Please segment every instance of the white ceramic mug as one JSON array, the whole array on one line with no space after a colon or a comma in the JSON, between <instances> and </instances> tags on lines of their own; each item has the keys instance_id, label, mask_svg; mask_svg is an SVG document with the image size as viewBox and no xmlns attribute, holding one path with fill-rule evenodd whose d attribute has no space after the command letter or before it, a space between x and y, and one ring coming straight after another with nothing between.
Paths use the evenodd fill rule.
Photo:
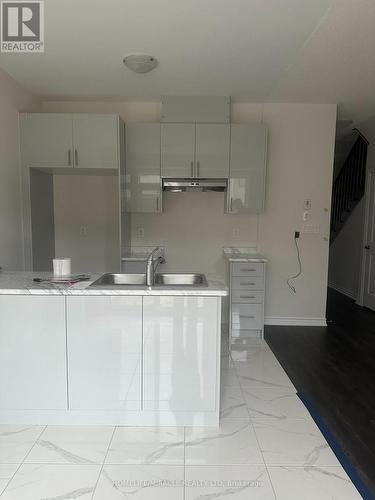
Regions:
<instances>
[{"instance_id":1,"label":"white ceramic mug","mask_svg":"<svg viewBox=\"0 0 375 500\"><path fill-rule=\"evenodd\" d=\"M53 273L55 277L63 277L70 276L71 274L71 258L57 258L53 259Z\"/></svg>"}]
</instances>

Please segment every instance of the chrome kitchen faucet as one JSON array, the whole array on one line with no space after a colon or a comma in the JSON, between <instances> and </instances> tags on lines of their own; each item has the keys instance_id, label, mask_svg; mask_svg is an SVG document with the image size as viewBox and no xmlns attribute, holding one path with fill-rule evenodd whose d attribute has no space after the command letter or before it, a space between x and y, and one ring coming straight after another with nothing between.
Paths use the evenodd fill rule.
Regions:
<instances>
[{"instance_id":1,"label":"chrome kitchen faucet","mask_svg":"<svg viewBox=\"0 0 375 500\"><path fill-rule=\"evenodd\" d=\"M158 265L166 262L162 254L162 250L159 246L152 251L148 257L147 261L146 270L146 282L147 286L153 286L155 279L155 272Z\"/></svg>"}]
</instances>

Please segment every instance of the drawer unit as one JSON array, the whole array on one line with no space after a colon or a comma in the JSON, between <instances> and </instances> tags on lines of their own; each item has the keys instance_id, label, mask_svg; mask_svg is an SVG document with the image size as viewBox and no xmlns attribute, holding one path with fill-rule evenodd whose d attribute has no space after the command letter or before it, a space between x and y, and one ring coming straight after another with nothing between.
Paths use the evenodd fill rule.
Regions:
<instances>
[{"instance_id":1,"label":"drawer unit","mask_svg":"<svg viewBox=\"0 0 375 500\"><path fill-rule=\"evenodd\" d=\"M263 277L245 277L247 276L241 277L233 276L231 282L231 286L232 290L264 290L264 281Z\"/></svg>"},{"instance_id":2,"label":"drawer unit","mask_svg":"<svg viewBox=\"0 0 375 500\"><path fill-rule=\"evenodd\" d=\"M238 290L234 289L232 292L232 304L263 304L264 296L264 291L256 291L256 292L249 290Z\"/></svg>"},{"instance_id":3,"label":"drawer unit","mask_svg":"<svg viewBox=\"0 0 375 500\"><path fill-rule=\"evenodd\" d=\"M264 273L264 263L232 263L232 276L244 277L253 276L258 276L262 277Z\"/></svg>"},{"instance_id":4,"label":"drawer unit","mask_svg":"<svg viewBox=\"0 0 375 500\"><path fill-rule=\"evenodd\" d=\"M229 313L230 319L229 323L231 339L251 338L263 340L264 324L264 307L265 285L265 262L230 262L230 290Z\"/></svg>"},{"instance_id":5,"label":"drawer unit","mask_svg":"<svg viewBox=\"0 0 375 500\"><path fill-rule=\"evenodd\" d=\"M263 304L232 304L232 329L241 329L239 330L248 329L263 329Z\"/></svg>"}]
</instances>

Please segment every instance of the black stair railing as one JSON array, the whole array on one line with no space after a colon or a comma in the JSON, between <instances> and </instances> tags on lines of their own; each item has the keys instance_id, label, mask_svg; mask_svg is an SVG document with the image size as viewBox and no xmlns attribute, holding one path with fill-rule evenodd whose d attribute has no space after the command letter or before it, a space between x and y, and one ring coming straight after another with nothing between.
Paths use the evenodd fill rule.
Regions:
<instances>
[{"instance_id":1,"label":"black stair railing","mask_svg":"<svg viewBox=\"0 0 375 500\"><path fill-rule=\"evenodd\" d=\"M369 142L357 129L353 129L359 134L350 152L333 184L332 195L331 222L331 244L344 225L351 212L362 198L365 191L367 150Z\"/></svg>"}]
</instances>

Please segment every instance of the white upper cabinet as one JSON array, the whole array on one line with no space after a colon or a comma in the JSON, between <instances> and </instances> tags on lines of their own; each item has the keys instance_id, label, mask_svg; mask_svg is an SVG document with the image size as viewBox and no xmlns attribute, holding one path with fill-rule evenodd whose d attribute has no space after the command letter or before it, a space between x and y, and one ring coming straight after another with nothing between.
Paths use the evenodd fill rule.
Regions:
<instances>
[{"instance_id":1,"label":"white upper cabinet","mask_svg":"<svg viewBox=\"0 0 375 500\"><path fill-rule=\"evenodd\" d=\"M166 124L162 124L162 177L171 177L216 178L228 177L229 165L230 126L226 124L191 124L170 123Z\"/></svg>"},{"instance_id":2,"label":"white upper cabinet","mask_svg":"<svg viewBox=\"0 0 375 500\"><path fill-rule=\"evenodd\" d=\"M137 123L126 125L126 212L153 213L161 212L161 193L160 148L160 123Z\"/></svg>"},{"instance_id":3,"label":"white upper cabinet","mask_svg":"<svg viewBox=\"0 0 375 500\"><path fill-rule=\"evenodd\" d=\"M116 169L119 165L119 147L118 143L119 139L118 134L119 129L117 116L108 114L73 114L73 132L74 154L74 166L80 168L105 168Z\"/></svg>"},{"instance_id":4,"label":"white upper cabinet","mask_svg":"<svg viewBox=\"0 0 375 500\"><path fill-rule=\"evenodd\" d=\"M263 124L231 124L230 170L228 194L228 213L259 213L264 211L265 197L266 168L267 154L267 127Z\"/></svg>"},{"instance_id":5,"label":"white upper cabinet","mask_svg":"<svg viewBox=\"0 0 375 500\"><path fill-rule=\"evenodd\" d=\"M32 167L73 167L73 148L72 125L72 114L45 113L20 114L22 164L25 166Z\"/></svg>"},{"instance_id":6,"label":"white upper cabinet","mask_svg":"<svg viewBox=\"0 0 375 500\"><path fill-rule=\"evenodd\" d=\"M116 410L139 410L141 405L142 335L142 297L112 296L77 296L67 298L67 314L69 386L70 409L77 410L111 409Z\"/></svg>"},{"instance_id":7,"label":"white upper cabinet","mask_svg":"<svg viewBox=\"0 0 375 500\"><path fill-rule=\"evenodd\" d=\"M195 153L195 124L177 124L173 123L167 124L161 124L161 150L162 166L161 173L163 177L194 177Z\"/></svg>"},{"instance_id":8,"label":"white upper cabinet","mask_svg":"<svg viewBox=\"0 0 375 500\"><path fill-rule=\"evenodd\" d=\"M22 165L30 167L66 168L64 167L115 169L119 169L119 119L117 115L99 114L30 113L20 115L21 137L21 147Z\"/></svg>"},{"instance_id":9,"label":"white upper cabinet","mask_svg":"<svg viewBox=\"0 0 375 500\"><path fill-rule=\"evenodd\" d=\"M196 124L196 133L195 176L203 178L226 178L229 174L229 158L230 136L230 125L226 124Z\"/></svg>"}]
</instances>

